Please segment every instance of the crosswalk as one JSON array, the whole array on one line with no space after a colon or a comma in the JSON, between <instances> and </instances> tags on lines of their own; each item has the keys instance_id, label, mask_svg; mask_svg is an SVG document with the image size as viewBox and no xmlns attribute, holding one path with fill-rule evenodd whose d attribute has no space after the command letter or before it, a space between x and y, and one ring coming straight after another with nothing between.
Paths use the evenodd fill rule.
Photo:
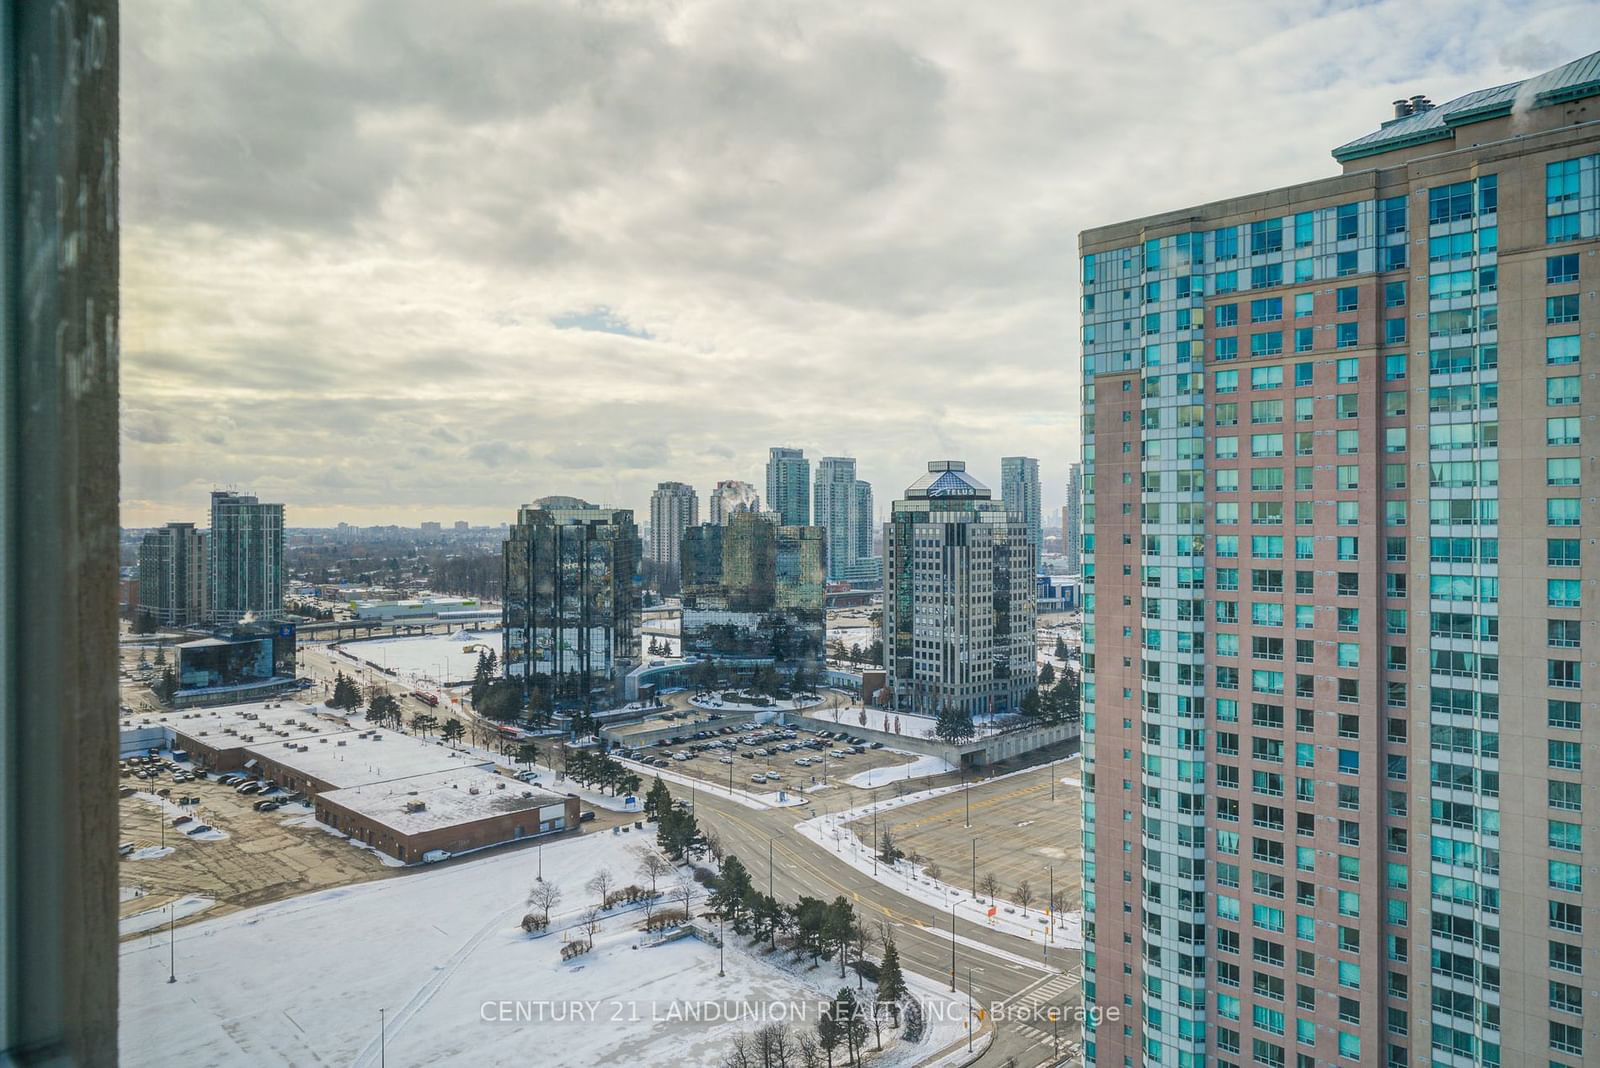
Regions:
<instances>
[{"instance_id":1,"label":"crosswalk","mask_svg":"<svg viewBox=\"0 0 1600 1068\"><path fill-rule=\"evenodd\" d=\"M1058 1033L1049 1013L1051 1009L1061 1010L1065 1021L1066 1012L1076 1005L1075 991L1082 979L1081 965L1075 965L1064 972L1050 977L1025 989L1005 1003L1007 1025L1024 1035L1048 1053L1045 1063L1078 1064L1079 1045L1076 1041L1061 1040L1059 1048L1062 1060L1058 1062L1054 1058Z\"/></svg>"}]
</instances>

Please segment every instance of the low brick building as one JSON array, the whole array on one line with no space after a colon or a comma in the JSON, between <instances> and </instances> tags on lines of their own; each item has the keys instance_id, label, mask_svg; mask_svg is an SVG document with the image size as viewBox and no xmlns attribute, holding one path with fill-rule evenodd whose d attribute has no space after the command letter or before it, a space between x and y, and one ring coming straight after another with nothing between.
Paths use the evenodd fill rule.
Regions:
<instances>
[{"instance_id":1,"label":"low brick building","mask_svg":"<svg viewBox=\"0 0 1600 1068\"><path fill-rule=\"evenodd\" d=\"M286 700L171 713L123 725L126 731L164 728L174 749L186 751L196 766L217 773L241 771L307 795L319 821L402 861L417 862L434 849L457 853L577 828L580 815L578 798L542 792L498 772L492 760L462 748L348 720L321 707Z\"/></svg>"}]
</instances>

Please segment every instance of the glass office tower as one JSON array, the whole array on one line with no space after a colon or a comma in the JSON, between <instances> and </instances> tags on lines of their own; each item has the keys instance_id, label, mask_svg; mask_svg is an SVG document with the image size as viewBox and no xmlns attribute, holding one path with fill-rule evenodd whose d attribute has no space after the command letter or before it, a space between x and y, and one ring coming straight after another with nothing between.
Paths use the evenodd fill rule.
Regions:
<instances>
[{"instance_id":1,"label":"glass office tower","mask_svg":"<svg viewBox=\"0 0 1600 1068\"><path fill-rule=\"evenodd\" d=\"M504 544L502 664L507 677L526 677L548 690L556 707L602 708L618 699L620 679L638 665L642 598L640 582L641 541L630 509L604 509L573 498L552 496L521 508Z\"/></svg>"}]
</instances>

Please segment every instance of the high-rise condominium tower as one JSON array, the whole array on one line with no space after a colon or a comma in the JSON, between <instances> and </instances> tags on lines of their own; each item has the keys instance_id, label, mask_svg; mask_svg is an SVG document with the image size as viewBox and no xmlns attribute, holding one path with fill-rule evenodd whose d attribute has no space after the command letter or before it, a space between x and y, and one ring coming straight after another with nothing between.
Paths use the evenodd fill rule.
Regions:
<instances>
[{"instance_id":1,"label":"high-rise condominium tower","mask_svg":"<svg viewBox=\"0 0 1600 1068\"><path fill-rule=\"evenodd\" d=\"M1086 231L1081 235L1085 437L1085 977L1090 1065L1583 1065L1600 1059L1600 849L1582 811L1599 803L1600 760L1594 759L1596 681L1583 649L1599 643L1600 597L1580 592L1597 525L1593 367L1600 268L1600 53L1524 82L1476 92L1437 107L1413 97L1373 132L1334 151L1343 175Z\"/></svg>"},{"instance_id":2,"label":"high-rise condominium tower","mask_svg":"<svg viewBox=\"0 0 1600 1068\"><path fill-rule=\"evenodd\" d=\"M802 526L810 524L810 464L800 449L773 446L770 450L766 473L767 507L779 514L781 525Z\"/></svg>"},{"instance_id":3,"label":"high-rise condominium tower","mask_svg":"<svg viewBox=\"0 0 1600 1068\"><path fill-rule=\"evenodd\" d=\"M557 707L604 707L617 696L620 680L638 663L642 603L639 582L640 540L631 509L604 509L572 497L545 497L521 508L504 545L502 664L507 677L530 677Z\"/></svg>"},{"instance_id":4,"label":"high-rise condominium tower","mask_svg":"<svg viewBox=\"0 0 1600 1068\"><path fill-rule=\"evenodd\" d=\"M870 484L856 478L856 460L848 457L825 457L819 462L814 492L814 523L826 531L827 555L827 573L830 580L862 580L876 576L878 561L872 560L872 493Z\"/></svg>"},{"instance_id":5,"label":"high-rise condominium tower","mask_svg":"<svg viewBox=\"0 0 1600 1068\"><path fill-rule=\"evenodd\" d=\"M885 529L883 637L887 683L896 709L933 716L947 707L978 715L1017 710L1024 693L1034 685L1035 574L1025 524L967 472L961 460L930 461L927 474L907 488L905 499L896 501Z\"/></svg>"},{"instance_id":6,"label":"high-rise condominium tower","mask_svg":"<svg viewBox=\"0 0 1600 1068\"><path fill-rule=\"evenodd\" d=\"M726 524L732 515L742 512L761 512L761 501L755 487L749 483L737 480L723 480L718 482L708 502L709 522L717 524Z\"/></svg>"},{"instance_id":7,"label":"high-rise condominium tower","mask_svg":"<svg viewBox=\"0 0 1600 1068\"><path fill-rule=\"evenodd\" d=\"M1042 549L1042 525L1041 488L1037 458L1015 456L1002 458L1002 474L1001 483L1002 499L1007 510L1020 517L1027 529L1029 542L1034 554L1034 568L1038 567Z\"/></svg>"},{"instance_id":8,"label":"high-rise condominium tower","mask_svg":"<svg viewBox=\"0 0 1600 1068\"><path fill-rule=\"evenodd\" d=\"M226 491L212 491L206 574L210 618L220 624L238 623L247 617L263 621L284 619L283 596L284 513L282 504L260 502L257 497Z\"/></svg>"},{"instance_id":9,"label":"high-rise condominium tower","mask_svg":"<svg viewBox=\"0 0 1600 1068\"><path fill-rule=\"evenodd\" d=\"M1063 546L1070 575L1081 572L1082 548L1082 510L1083 466L1080 462L1069 465L1065 505L1063 509Z\"/></svg>"},{"instance_id":10,"label":"high-rise condominium tower","mask_svg":"<svg viewBox=\"0 0 1600 1068\"><path fill-rule=\"evenodd\" d=\"M658 579L665 586L676 589L679 571L680 549L684 531L699 523L698 495L692 486L679 482L660 482L651 497L650 558L656 566Z\"/></svg>"},{"instance_id":11,"label":"high-rise condominium tower","mask_svg":"<svg viewBox=\"0 0 1600 1068\"><path fill-rule=\"evenodd\" d=\"M155 622L171 626L187 626L203 622L207 619L206 604L207 532L196 530L193 523L170 523L144 536L141 541L138 554L139 598L138 610L141 614L148 613Z\"/></svg>"}]
</instances>

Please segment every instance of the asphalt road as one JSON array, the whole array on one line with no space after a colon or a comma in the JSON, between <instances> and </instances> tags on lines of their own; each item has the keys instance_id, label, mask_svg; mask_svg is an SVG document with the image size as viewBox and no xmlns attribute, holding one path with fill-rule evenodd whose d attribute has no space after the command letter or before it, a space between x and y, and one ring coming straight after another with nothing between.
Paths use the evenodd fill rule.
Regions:
<instances>
[{"instance_id":1,"label":"asphalt road","mask_svg":"<svg viewBox=\"0 0 1600 1068\"><path fill-rule=\"evenodd\" d=\"M796 809L753 810L708 793L696 795L695 812L702 825L715 830L727 854L739 855L759 888L770 878L772 893L787 903L805 895L830 900L841 895L850 900L864 922L890 922L902 959L912 971L948 983L952 960L949 914L902 894L852 867L795 831ZM960 941L954 946L958 989L966 990L970 970L973 997L983 1006L1004 1002L1009 1010L1018 1005L1076 1005L1080 999L1081 953L1062 950L1045 962L1037 945L958 919L954 930ZM1081 1045L1079 1024L1061 1024L1062 1061L1056 1060L1051 1023L1000 1021L992 1047L978 1063L985 1066L1011 1063L1020 1068L1067 1063L1064 1059L1068 1041ZM1007 953L1000 957L973 947L976 942ZM769 871L767 856L770 839L772 860Z\"/></svg>"}]
</instances>

